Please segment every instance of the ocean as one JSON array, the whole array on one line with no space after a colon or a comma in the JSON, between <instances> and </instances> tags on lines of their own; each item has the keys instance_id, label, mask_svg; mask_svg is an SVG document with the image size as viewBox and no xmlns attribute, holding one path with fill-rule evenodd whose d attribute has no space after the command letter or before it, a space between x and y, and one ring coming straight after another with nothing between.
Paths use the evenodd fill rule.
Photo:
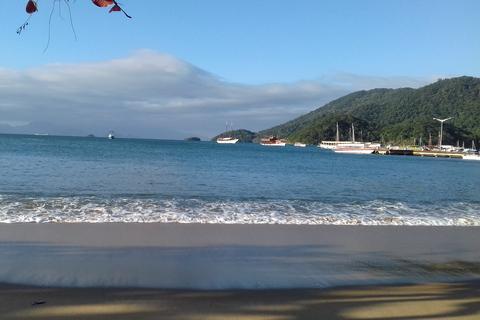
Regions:
<instances>
[{"instance_id":1,"label":"ocean","mask_svg":"<svg viewBox=\"0 0 480 320\"><path fill-rule=\"evenodd\" d=\"M21 135L0 135L0 223L102 223L107 222L249 224L399 225L446 226L480 226L480 163L453 159L395 156L339 154L313 146L302 147L268 147L250 143L239 143L232 145L209 142L74 137Z\"/></svg>"}]
</instances>

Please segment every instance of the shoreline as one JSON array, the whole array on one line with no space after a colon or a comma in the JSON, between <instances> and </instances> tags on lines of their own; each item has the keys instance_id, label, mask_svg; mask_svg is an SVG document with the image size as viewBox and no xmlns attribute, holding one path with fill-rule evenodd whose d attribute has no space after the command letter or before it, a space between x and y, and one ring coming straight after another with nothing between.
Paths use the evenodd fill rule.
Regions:
<instances>
[{"instance_id":1,"label":"shoreline","mask_svg":"<svg viewBox=\"0 0 480 320\"><path fill-rule=\"evenodd\" d=\"M480 315L480 284L477 280L468 282L411 284L407 285L357 286L321 289L237 290L167 290L104 288L68 288L40 287L0 283L0 311L3 319L68 319L72 318L105 319L237 319L245 320L276 319L405 319L477 319ZM35 300L42 304L31 306Z\"/></svg>"},{"instance_id":2,"label":"shoreline","mask_svg":"<svg viewBox=\"0 0 480 320\"><path fill-rule=\"evenodd\" d=\"M74 317L93 319L236 319L242 320L275 319L369 319L399 318L472 319L480 317L480 227L332 226L280 225L138 224L113 223L106 224L0 224L0 311L5 319L67 319ZM45 304L30 306L32 301L43 300Z\"/></svg>"},{"instance_id":3,"label":"shoreline","mask_svg":"<svg viewBox=\"0 0 480 320\"><path fill-rule=\"evenodd\" d=\"M381 238L392 245L392 237L403 243L410 244L421 239L430 243L442 242L461 241L468 246L474 248L470 240L479 239L480 226L422 226L372 225L308 225L286 224L242 224L178 223L137 223L108 222L100 223L0 223L0 241L14 241L47 242L57 245L67 245L72 244L95 247L136 246L202 246L214 244L227 245L258 245L262 246L281 245L330 244L340 244L345 245L351 239L366 241ZM339 233L343 235L343 239L339 237ZM431 235L426 237L421 234Z\"/></svg>"}]
</instances>

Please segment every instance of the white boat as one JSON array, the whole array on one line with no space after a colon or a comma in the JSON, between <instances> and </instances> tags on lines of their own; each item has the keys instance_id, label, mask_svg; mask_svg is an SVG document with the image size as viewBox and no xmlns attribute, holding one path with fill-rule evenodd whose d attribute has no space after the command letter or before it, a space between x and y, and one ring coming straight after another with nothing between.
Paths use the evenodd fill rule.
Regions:
<instances>
[{"instance_id":1,"label":"white boat","mask_svg":"<svg viewBox=\"0 0 480 320\"><path fill-rule=\"evenodd\" d=\"M467 155L463 155L462 158L466 160L476 160L480 161L480 155L476 154L465 154Z\"/></svg>"},{"instance_id":2,"label":"white boat","mask_svg":"<svg viewBox=\"0 0 480 320\"><path fill-rule=\"evenodd\" d=\"M266 146L285 146L286 144L285 142L280 139L278 139L275 137L271 137L267 139L261 139L261 140L260 144Z\"/></svg>"},{"instance_id":3,"label":"white boat","mask_svg":"<svg viewBox=\"0 0 480 320\"><path fill-rule=\"evenodd\" d=\"M340 141L339 134L338 122L337 121L336 128L336 140L334 141L321 141L321 143L317 146L324 149L333 149L343 145L349 145L353 143L355 139L353 137L353 141ZM352 127L353 129L353 124Z\"/></svg>"},{"instance_id":4,"label":"white boat","mask_svg":"<svg viewBox=\"0 0 480 320\"><path fill-rule=\"evenodd\" d=\"M238 142L239 140L240 139L235 139L231 137L221 137L217 139L217 143L226 144L234 144ZM228 130L228 122L226 122L226 129L225 131L227 134ZM230 130L233 134L233 121L231 124L231 130Z\"/></svg>"},{"instance_id":5,"label":"white boat","mask_svg":"<svg viewBox=\"0 0 480 320\"><path fill-rule=\"evenodd\" d=\"M323 141L317 146L325 149L332 149L340 147L344 145L349 145L355 143L356 145L356 143L360 144L360 142L344 141Z\"/></svg>"},{"instance_id":6,"label":"white boat","mask_svg":"<svg viewBox=\"0 0 480 320\"><path fill-rule=\"evenodd\" d=\"M114 132L112 131L111 130L108 136L108 139L114 139Z\"/></svg>"},{"instance_id":7,"label":"white boat","mask_svg":"<svg viewBox=\"0 0 480 320\"><path fill-rule=\"evenodd\" d=\"M332 149L335 153L339 153L362 154L372 154L375 150L379 148L380 144L373 144L369 142L364 143L360 142L355 142L355 138L354 127L352 123L352 139L353 141L349 143L340 143Z\"/></svg>"},{"instance_id":8,"label":"white boat","mask_svg":"<svg viewBox=\"0 0 480 320\"><path fill-rule=\"evenodd\" d=\"M294 146L299 147L306 147L306 144L298 142L297 141L294 145Z\"/></svg>"},{"instance_id":9,"label":"white boat","mask_svg":"<svg viewBox=\"0 0 480 320\"><path fill-rule=\"evenodd\" d=\"M226 144L234 144L238 142L240 140L238 139L234 139L231 137L225 137L223 138L219 138L217 139L217 143Z\"/></svg>"},{"instance_id":10,"label":"white boat","mask_svg":"<svg viewBox=\"0 0 480 320\"><path fill-rule=\"evenodd\" d=\"M335 148L331 149L336 153L341 153L360 154L371 154L375 151L376 147L372 147L367 144L361 143L351 143L349 144L344 144Z\"/></svg>"}]
</instances>

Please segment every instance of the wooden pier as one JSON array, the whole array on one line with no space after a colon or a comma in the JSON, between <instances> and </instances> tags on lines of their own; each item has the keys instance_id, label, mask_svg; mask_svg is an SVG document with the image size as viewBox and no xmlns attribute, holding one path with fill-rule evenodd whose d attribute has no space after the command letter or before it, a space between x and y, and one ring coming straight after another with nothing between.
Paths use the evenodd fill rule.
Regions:
<instances>
[{"instance_id":1,"label":"wooden pier","mask_svg":"<svg viewBox=\"0 0 480 320\"><path fill-rule=\"evenodd\" d=\"M414 156L431 157L452 158L456 158L461 159L465 153L461 152L438 151L419 150L411 149L378 149L373 153L384 155L397 155Z\"/></svg>"}]
</instances>

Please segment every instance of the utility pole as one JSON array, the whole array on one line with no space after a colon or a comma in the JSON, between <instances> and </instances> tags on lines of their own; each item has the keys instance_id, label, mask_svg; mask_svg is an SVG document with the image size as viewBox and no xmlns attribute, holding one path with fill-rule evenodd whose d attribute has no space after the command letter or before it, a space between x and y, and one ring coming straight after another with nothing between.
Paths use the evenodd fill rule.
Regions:
<instances>
[{"instance_id":1,"label":"utility pole","mask_svg":"<svg viewBox=\"0 0 480 320\"><path fill-rule=\"evenodd\" d=\"M440 150L442 150L442 146L443 130L443 123L446 121L451 119L451 116L450 118L444 119L433 118L433 119L438 121L441 122L440 139Z\"/></svg>"}]
</instances>

